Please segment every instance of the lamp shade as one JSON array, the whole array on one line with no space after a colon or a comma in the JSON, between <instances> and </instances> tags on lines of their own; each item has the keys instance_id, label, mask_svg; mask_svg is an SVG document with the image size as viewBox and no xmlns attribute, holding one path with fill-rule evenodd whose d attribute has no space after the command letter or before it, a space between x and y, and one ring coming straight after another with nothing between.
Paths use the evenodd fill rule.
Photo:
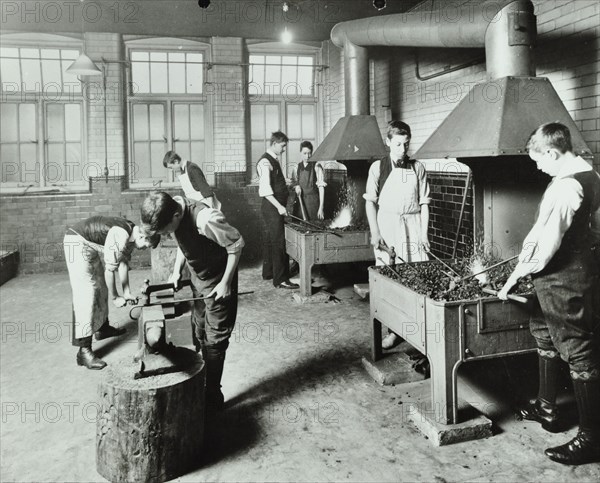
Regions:
<instances>
[{"instance_id":1,"label":"lamp shade","mask_svg":"<svg viewBox=\"0 0 600 483\"><path fill-rule=\"evenodd\" d=\"M79 76L83 75L86 76L95 76L102 75L102 71L86 54L82 53L66 70L68 73Z\"/></svg>"}]
</instances>

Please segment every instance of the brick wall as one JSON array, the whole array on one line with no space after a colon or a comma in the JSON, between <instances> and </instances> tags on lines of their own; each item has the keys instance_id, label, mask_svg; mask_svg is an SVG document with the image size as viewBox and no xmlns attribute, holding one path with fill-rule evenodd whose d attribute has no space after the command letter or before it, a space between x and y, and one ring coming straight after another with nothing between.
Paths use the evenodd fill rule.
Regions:
<instances>
[{"instance_id":1,"label":"brick wall","mask_svg":"<svg viewBox=\"0 0 600 483\"><path fill-rule=\"evenodd\" d=\"M449 174L430 172L429 179L431 189L430 220L430 240L432 251L438 256L449 258L452 254L456 236L467 178L466 174ZM473 244L472 236L473 232L473 206L472 185L470 185L464 207L464 211L457 242L456 257L462 257L470 255Z\"/></svg>"},{"instance_id":2,"label":"brick wall","mask_svg":"<svg viewBox=\"0 0 600 483\"><path fill-rule=\"evenodd\" d=\"M538 29L538 40L535 52L538 76L548 77L592 151L596 169L600 169L600 59L598 55L600 48L600 27L598 21L600 6L596 1L579 0L573 1L558 1L534 0ZM467 93L472 85L486 80L485 62L423 82L418 80L415 73L415 49L394 49L391 76L393 81L391 86L393 117L402 119L410 124L413 132L411 147L415 152ZM419 70L422 77L484 56L484 49L419 49ZM445 1L435 2L441 8L451 2ZM430 4L424 3L422 8L428 8Z\"/></svg>"},{"instance_id":3,"label":"brick wall","mask_svg":"<svg viewBox=\"0 0 600 483\"><path fill-rule=\"evenodd\" d=\"M101 214L119 216L138 222L141 203L150 190L127 190L125 177L110 177L107 183L104 177L90 180L90 192L68 194L4 196L0 198L0 223L1 227L0 250L20 250L20 273L58 272L66 270L62 242L66 227L88 217ZM240 230L246 241L242 263L252 263L261 259L262 237L260 211L260 200L257 186L245 186L245 173L217 173L215 190L222 205L222 209L230 223ZM150 263L150 252L135 250L132 259L132 267L147 267ZM183 195L182 191L178 189L165 190L172 195Z\"/></svg>"},{"instance_id":4,"label":"brick wall","mask_svg":"<svg viewBox=\"0 0 600 483\"><path fill-rule=\"evenodd\" d=\"M416 77L415 48L374 48L370 50L371 66L371 84L370 89L371 113L376 115L383 135L387 112L382 106L389 96L392 119L402 119L412 127L411 152L415 152L469 91L473 85L486 80L484 49L418 49L420 75L425 76L442 71L447 68L480 59L478 64L423 82ZM545 76L549 78L593 153L595 169L600 170L600 27L598 21L600 6L599 2L586 0L558 1L533 0L539 33L535 54L538 76ZM440 254L449 255L452 249L466 175L429 172L432 189L431 221L432 247ZM464 252L472 234L472 198L469 194L457 250L459 256ZM342 51L327 41L329 60L328 79L338 79L342 74ZM432 4L441 9L457 3L452 0L438 0L434 2L422 2L418 8L429 10ZM390 93L386 93L385 81L390 76ZM331 109L331 118L339 114L339 109ZM390 64L386 64L383 54L388 56Z\"/></svg>"}]
</instances>

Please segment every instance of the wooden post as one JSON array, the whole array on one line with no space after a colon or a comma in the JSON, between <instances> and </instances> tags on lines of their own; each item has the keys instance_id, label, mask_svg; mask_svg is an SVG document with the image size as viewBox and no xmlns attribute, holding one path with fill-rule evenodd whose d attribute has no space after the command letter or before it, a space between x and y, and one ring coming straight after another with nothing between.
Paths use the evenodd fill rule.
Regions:
<instances>
[{"instance_id":1,"label":"wooden post","mask_svg":"<svg viewBox=\"0 0 600 483\"><path fill-rule=\"evenodd\" d=\"M134 374L139 366L129 359L107 366L106 376L99 386L100 410L97 422L96 460L98 472L109 481L118 482L132 481L161 482L181 476L197 467L201 458L204 433L205 385L205 367L201 356L190 350L182 349L187 352L183 369L179 372L134 380Z\"/></svg>"}]
</instances>

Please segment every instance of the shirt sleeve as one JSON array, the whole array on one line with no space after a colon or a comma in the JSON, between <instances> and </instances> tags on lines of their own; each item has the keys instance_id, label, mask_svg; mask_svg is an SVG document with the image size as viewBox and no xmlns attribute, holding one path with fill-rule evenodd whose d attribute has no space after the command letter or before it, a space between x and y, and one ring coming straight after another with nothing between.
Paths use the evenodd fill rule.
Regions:
<instances>
[{"instance_id":1,"label":"shirt sleeve","mask_svg":"<svg viewBox=\"0 0 600 483\"><path fill-rule=\"evenodd\" d=\"M422 163L416 162L415 164L415 168L418 179L419 195L419 199L418 201L419 205L428 204L431 202L430 189L426 170Z\"/></svg>"},{"instance_id":2,"label":"shirt sleeve","mask_svg":"<svg viewBox=\"0 0 600 483\"><path fill-rule=\"evenodd\" d=\"M105 269L109 271L116 271L118 268L121 261L129 261L133 247L133 244L129 243L129 233L124 229L114 225L108 232L104 246L104 259Z\"/></svg>"},{"instance_id":3,"label":"shirt sleeve","mask_svg":"<svg viewBox=\"0 0 600 483\"><path fill-rule=\"evenodd\" d=\"M367 182L366 187L366 193L362 195L364 199L368 201L372 201L373 203L377 203L379 195L379 187L380 169L380 165L381 161L375 161L369 169Z\"/></svg>"},{"instance_id":4,"label":"shirt sleeve","mask_svg":"<svg viewBox=\"0 0 600 483\"><path fill-rule=\"evenodd\" d=\"M270 162L265 158L264 158L259 161L257 168L257 173L259 177L259 197L265 197L274 194L270 182L270 172L272 169Z\"/></svg>"},{"instance_id":5,"label":"shirt sleeve","mask_svg":"<svg viewBox=\"0 0 600 483\"><path fill-rule=\"evenodd\" d=\"M328 185L327 184L324 180L324 170L322 166L322 165L317 163L315 166L316 178L316 186L319 188L324 188Z\"/></svg>"},{"instance_id":6,"label":"shirt sleeve","mask_svg":"<svg viewBox=\"0 0 600 483\"><path fill-rule=\"evenodd\" d=\"M239 231L227 222L222 212L215 209L206 208L200 211L197 216L196 222L199 233L225 248L229 254L239 253L245 245L245 243Z\"/></svg>"},{"instance_id":7,"label":"shirt sleeve","mask_svg":"<svg viewBox=\"0 0 600 483\"><path fill-rule=\"evenodd\" d=\"M541 271L550 261L561 245L564 234L571 226L575 212L580 208L583 198L583 187L574 179L557 179L548 187L540 205L538 218L523 243L523 248L519 256L519 260L513 274L519 278Z\"/></svg>"}]
</instances>

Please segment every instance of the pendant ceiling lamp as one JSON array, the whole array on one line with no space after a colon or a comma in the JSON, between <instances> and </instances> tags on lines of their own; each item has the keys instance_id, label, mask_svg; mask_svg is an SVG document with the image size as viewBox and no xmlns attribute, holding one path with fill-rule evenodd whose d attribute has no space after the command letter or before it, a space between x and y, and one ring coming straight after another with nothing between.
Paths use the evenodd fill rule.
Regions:
<instances>
[{"instance_id":1,"label":"pendant ceiling lamp","mask_svg":"<svg viewBox=\"0 0 600 483\"><path fill-rule=\"evenodd\" d=\"M65 71L71 74L78 76L99 76L103 74L103 72L85 53L86 49L85 32L85 15L82 14L81 31L83 39L83 48L81 53L79 56ZM80 0L81 5L83 9L84 0Z\"/></svg>"},{"instance_id":2,"label":"pendant ceiling lamp","mask_svg":"<svg viewBox=\"0 0 600 483\"><path fill-rule=\"evenodd\" d=\"M78 76L97 76L102 75L102 71L86 54L82 52L78 58L66 69L66 72Z\"/></svg>"}]
</instances>

